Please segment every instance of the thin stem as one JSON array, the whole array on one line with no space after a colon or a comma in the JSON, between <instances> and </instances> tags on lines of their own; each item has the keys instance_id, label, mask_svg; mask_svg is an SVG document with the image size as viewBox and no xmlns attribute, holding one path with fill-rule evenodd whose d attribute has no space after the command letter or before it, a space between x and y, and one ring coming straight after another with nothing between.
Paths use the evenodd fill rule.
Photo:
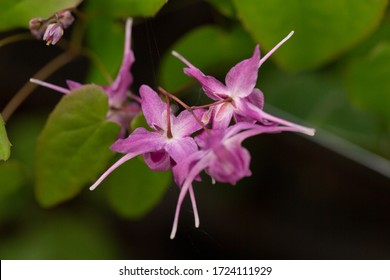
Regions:
<instances>
[{"instance_id":1,"label":"thin stem","mask_svg":"<svg viewBox=\"0 0 390 280\"><path fill-rule=\"evenodd\" d=\"M48 78L52 74L63 66L68 63L75 58L74 54L70 52L65 52L53 59L37 72L32 76L36 79L40 80L44 80ZM6 122L16 110L26 99L33 91L38 85L28 82L27 82L14 96L6 106L2 112L2 116Z\"/></svg>"},{"instance_id":2,"label":"thin stem","mask_svg":"<svg viewBox=\"0 0 390 280\"><path fill-rule=\"evenodd\" d=\"M204 109L214 106L227 102L231 102L232 100L232 98L231 97L227 97L227 98L220 100L216 102L204 105L198 106L194 106L190 107L193 109Z\"/></svg>"},{"instance_id":3,"label":"thin stem","mask_svg":"<svg viewBox=\"0 0 390 280\"><path fill-rule=\"evenodd\" d=\"M181 100L175 96L171 94L165 90L161 87L158 87L158 91L164 95L171 98L181 105L182 106L192 114L195 119L201 126L205 131L208 131L207 127L204 124L196 115L193 111L191 107L190 107Z\"/></svg>"},{"instance_id":4,"label":"thin stem","mask_svg":"<svg viewBox=\"0 0 390 280\"><path fill-rule=\"evenodd\" d=\"M170 114L171 116L170 107L170 98L171 97L167 96L167 136L168 138L172 138L173 137L171 129L171 121Z\"/></svg>"},{"instance_id":5,"label":"thin stem","mask_svg":"<svg viewBox=\"0 0 390 280\"><path fill-rule=\"evenodd\" d=\"M18 42L26 40L35 39L30 33L22 33L20 34L12 35L5 38L1 40L0 41L0 48L12 43Z\"/></svg>"}]
</instances>

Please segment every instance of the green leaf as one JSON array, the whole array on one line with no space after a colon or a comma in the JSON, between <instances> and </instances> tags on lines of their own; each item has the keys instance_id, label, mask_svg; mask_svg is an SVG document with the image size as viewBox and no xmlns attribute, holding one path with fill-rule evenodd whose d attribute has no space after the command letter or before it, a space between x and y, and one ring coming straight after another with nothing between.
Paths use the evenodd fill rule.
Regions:
<instances>
[{"instance_id":1,"label":"green leaf","mask_svg":"<svg viewBox=\"0 0 390 280\"><path fill-rule=\"evenodd\" d=\"M347 76L348 93L352 100L359 106L384 118L387 124L390 120L390 82L389 78L390 68L390 42L379 44L365 57L357 59L352 63Z\"/></svg>"},{"instance_id":2,"label":"green leaf","mask_svg":"<svg viewBox=\"0 0 390 280\"><path fill-rule=\"evenodd\" d=\"M103 220L91 215L62 213L57 211L55 214L49 213L34 215L30 212L27 219L31 219L16 228L19 230L14 230L12 235L7 238L3 237L0 252L1 259L67 259L113 259L120 258L119 251L119 246L113 234Z\"/></svg>"},{"instance_id":3,"label":"green leaf","mask_svg":"<svg viewBox=\"0 0 390 280\"><path fill-rule=\"evenodd\" d=\"M107 15L114 18L121 17L140 17L147 17L154 16L168 0L111 0L109 1L88 1L88 11L90 14Z\"/></svg>"},{"instance_id":4,"label":"green leaf","mask_svg":"<svg viewBox=\"0 0 390 280\"><path fill-rule=\"evenodd\" d=\"M211 26L205 26L194 30L182 38L171 47L176 51L182 55L205 73L218 72L222 72L227 73L227 69L236 63L246 58L250 57L255 46L250 38L240 27L236 27L231 30L224 30ZM177 90L191 83L196 81L183 73L184 64L178 59L170 54L172 53L167 53L163 58L159 71L160 84L168 90L171 91Z\"/></svg>"},{"instance_id":5,"label":"green leaf","mask_svg":"<svg viewBox=\"0 0 390 280\"><path fill-rule=\"evenodd\" d=\"M109 202L115 211L122 216L128 218L139 218L148 213L161 199L171 182L171 176L169 171L165 172L157 172L150 170L142 160L136 158L127 162L121 166L110 175L107 180L104 188L107 188L108 194Z\"/></svg>"},{"instance_id":6,"label":"green leaf","mask_svg":"<svg viewBox=\"0 0 390 280\"><path fill-rule=\"evenodd\" d=\"M377 27L384 14L388 1L384 0L341 0L337 1L321 0L314 1L308 0L293 0L289 1L277 0L272 1L260 0L233 0L240 19L256 41L269 50L285 37L291 30L295 30L294 36L279 50L274 55L275 60L283 67L294 70L305 70L319 67L339 56L361 41Z\"/></svg>"},{"instance_id":7,"label":"green leaf","mask_svg":"<svg viewBox=\"0 0 390 280\"><path fill-rule=\"evenodd\" d=\"M124 22L116 22L111 18L102 16L100 17L95 17L88 22L88 26L87 41L88 47L104 66L104 70L108 72L112 79L115 79L120 67L124 50L125 24ZM94 65L90 70L88 76L88 81L97 84L107 84L108 82L103 76L99 68Z\"/></svg>"},{"instance_id":8,"label":"green leaf","mask_svg":"<svg viewBox=\"0 0 390 280\"><path fill-rule=\"evenodd\" d=\"M152 130L147 123L145 117L143 113L141 112L135 116L131 122L131 129L134 130L139 127L142 127L150 131L152 131Z\"/></svg>"},{"instance_id":9,"label":"green leaf","mask_svg":"<svg viewBox=\"0 0 390 280\"><path fill-rule=\"evenodd\" d=\"M11 160L5 163L0 163L0 201L11 194L17 192L21 188L25 181L26 177L21 164L16 161Z\"/></svg>"},{"instance_id":10,"label":"green leaf","mask_svg":"<svg viewBox=\"0 0 390 280\"><path fill-rule=\"evenodd\" d=\"M5 124L1 115L0 116L0 160L2 160L7 161L10 156L10 149L11 145L8 139L7 134L5 127Z\"/></svg>"},{"instance_id":11,"label":"green leaf","mask_svg":"<svg viewBox=\"0 0 390 280\"><path fill-rule=\"evenodd\" d=\"M0 6L0 31L18 27L23 27L28 28L30 19L38 17L44 18L48 18L56 13L56 12L78 6L83 0L49 0L51 1L43 0L2 0Z\"/></svg>"},{"instance_id":12,"label":"green leaf","mask_svg":"<svg viewBox=\"0 0 390 280\"><path fill-rule=\"evenodd\" d=\"M31 200L31 189L26 187L26 183L28 178L24 167L21 162L12 159L6 162L0 163L0 223L6 220L13 220L18 219L23 212L26 206L27 200Z\"/></svg>"},{"instance_id":13,"label":"green leaf","mask_svg":"<svg viewBox=\"0 0 390 280\"><path fill-rule=\"evenodd\" d=\"M67 95L61 100L49 117L38 141L36 153L36 195L39 202L42 206L52 206L75 196L84 186L94 180L106 166L113 154L108 147L115 141L119 131L119 126L115 123L106 120L106 115L108 111L108 103L107 96L102 89L96 86L83 86Z\"/></svg>"},{"instance_id":14,"label":"green leaf","mask_svg":"<svg viewBox=\"0 0 390 280\"><path fill-rule=\"evenodd\" d=\"M88 47L103 66L105 71L113 78L116 76L122 60L125 32L124 33L125 23L120 21L116 21L112 18L120 18L142 16L146 17L154 15L168 0L150 0L146 1L140 0L114 0L112 1L88 1L86 10L90 14L95 16L88 21L87 40ZM97 84L106 84L107 80L103 75L101 70L95 65L91 69L88 76L88 80Z\"/></svg>"}]
</instances>

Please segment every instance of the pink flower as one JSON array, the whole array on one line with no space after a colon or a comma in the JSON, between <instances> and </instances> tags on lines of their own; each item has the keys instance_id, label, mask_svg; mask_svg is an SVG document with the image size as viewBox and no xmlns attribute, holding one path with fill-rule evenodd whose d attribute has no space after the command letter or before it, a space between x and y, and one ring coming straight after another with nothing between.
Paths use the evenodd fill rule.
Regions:
<instances>
[{"instance_id":1,"label":"pink flower","mask_svg":"<svg viewBox=\"0 0 390 280\"><path fill-rule=\"evenodd\" d=\"M288 39L292 36L292 32L278 44L264 57L260 59L260 52L258 44L255 48L252 57L244 60L237 64L227 73L224 84L213 77L204 74L187 60L176 52L171 53L185 63L189 67L184 69L184 73L198 80L202 86L207 96L216 101L216 105L211 107L211 119L213 124L213 128L224 128L228 127L233 116L236 121L259 122L265 125L281 125L295 128L295 131L304 133L310 135L314 135L314 129L301 126L273 116L263 111L264 103L263 93L257 88L255 88L258 74L258 69L271 54Z\"/></svg>"},{"instance_id":2,"label":"pink flower","mask_svg":"<svg viewBox=\"0 0 390 280\"><path fill-rule=\"evenodd\" d=\"M130 71L135 59L133 52L131 49L131 34L132 20L130 17L126 23L125 40L123 60L116 79L108 86L101 86L108 96L109 110L107 114L107 119L114 121L121 125L121 131L120 135L121 137L125 136L128 127L131 120L139 113L140 109L138 103L130 102L128 98L130 94L135 100L137 97L129 93L129 89L133 81L133 78ZM50 84L46 82L35 79L30 79L31 82L53 89L64 94L69 94L72 90L83 86L80 83L69 80L66 81L69 89Z\"/></svg>"},{"instance_id":3,"label":"pink flower","mask_svg":"<svg viewBox=\"0 0 390 280\"><path fill-rule=\"evenodd\" d=\"M200 146L201 150L191 153L182 161L177 164L173 169L175 176L175 181L181 188L177 204L171 235L171 239L175 238L181 206L188 190L192 188L192 183L199 175L203 170L210 175L214 182L228 183L235 185L237 181L252 174L249 168L250 162L250 153L241 145L244 140L252 136L265 133L277 133L285 131L295 131L295 128L284 126L265 126L244 122L240 122L225 129L215 129L204 131L201 135L195 137L197 144Z\"/></svg>"},{"instance_id":4,"label":"pink flower","mask_svg":"<svg viewBox=\"0 0 390 280\"><path fill-rule=\"evenodd\" d=\"M198 149L194 139L190 136L202 127L196 120L192 114L186 110L181 112L177 117L172 114L169 104L164 103L158 95L150 87L143 85L140 89L140 93L142 100L141 104L143 113L148 124L153 131L149 131L144 128L137 128L125 139L119 139L110 147L114 151L125 154L125 155L110 167L89 189L94 190L108 175L125 162L137 156L142 154L147 165L153 170L158 171L167 170L178 164L191 154L195 153ZM189 188L191 199L193 206L195 218L195 225L198 226L199 220L197 212L195 199L192 188ZM203 110L193 110L195 115L200 119L204 112Z\"/></svg>"}]
</instances>

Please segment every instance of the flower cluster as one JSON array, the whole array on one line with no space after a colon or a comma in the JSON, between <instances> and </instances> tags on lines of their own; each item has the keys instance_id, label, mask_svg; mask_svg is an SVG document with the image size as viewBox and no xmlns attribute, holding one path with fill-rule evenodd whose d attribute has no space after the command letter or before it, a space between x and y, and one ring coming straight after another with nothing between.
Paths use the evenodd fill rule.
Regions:
<instances>
[{"instance_id":1,"label":"flower cluster","mask_svg":"<svg viewBox=\"0 0 390 280\"><path fill-rule=\"evenodd\" d=\"M265 133L277 133L288 131L314 135L314 130L271 115L264 111L264 95L256 86L259 68L272 53L291 37L291 33L262 58L257 44L251 57L238 63L227 73L224 84L213 77L206 75L178 53L172 53L187 66L184 70L185 74L198 80L204 92L213 102L207 105L191 107L161 88L157 92L147 85L142 85L139 90L139 97L130 94L129 90L132 80L130 70L135 58L130 47L131 27L132 19L127 19L124 57L117 77L111 85L101 86L108 96L110 108L107 119L120 123L122 127L121 137L111 146L111 150L125 155L105 171L101 176L89 189L94 190L107 176L122 164L141 154L149 168L155 171L172 170L174 179L180 190L170 238L175 238L181 206L185 197L189 194L194 212L195 226L199 227L199 219L193 187L193 182L202 180L200 175L202 171L210 176L213 182L236 184L240 179L251 175L250 166L250 152L242 146L242 142L249 137ZM138 111L142 111L150 130L142 127L137 128L124 138L130 121ZM66 94L82 85L72 81L67 81L69 89L62 88L42 81L31 79L32 82L45 86ZM173 113L170 104L172 98L185 108L177 116ZM130 102L127 97L131 95L136 102Z\"/></svg>"},{"instance_id":2,"label":"flower cluster","mask_svg":"<svg viewBox=\"0 0 390 280\"><path fill-rule=\"evenodd\" d=\"M34 18L30 20L29 25L31 33L38 39L42 39L47 42L47 45L54 45L60 40L64 33L64 29L67 29L73 23L74 19L70 11L66 10L64 11L58 12L49 18L45 19L41 18Z\"/></svg>"},{"instance_id":3,"label":"flower cluster","mask_svg":"<svg viewBox=\"0 0 390 280\"><path fill-rule=\"evenodd\" d=\"M121 127L120 138L125 136L130 122L140 111L140 107L139 102L130 101L128 97L130 97L134 100L139 101L139 97L132 94L129 89L133 82L133 78L130 72L132 66L135 61L135 57L131 48L131 39L132 19L130 18L126 21L125 38L123 59L116 79L109 85L101 85L102 88L108 96L109 110L107 113L107 119L118 123ZM61 87L36 79L30 79L30 82L49 88L64 94L69 94L73 90L82 86L80 83L70 80L66 80L69 89Z\"/></svg>"}]
</instances>

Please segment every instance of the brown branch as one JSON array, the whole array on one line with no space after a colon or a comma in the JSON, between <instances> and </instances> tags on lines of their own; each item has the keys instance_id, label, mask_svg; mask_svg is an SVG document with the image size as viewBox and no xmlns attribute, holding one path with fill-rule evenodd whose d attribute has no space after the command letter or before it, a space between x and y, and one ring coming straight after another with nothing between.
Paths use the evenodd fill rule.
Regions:
<instances>
[{"instance_id":1,"label":"brown branch","mask_svg":"<svg viewBox=\"0 0 390 280\"><path fill-rule=\"evenodd\" d=\"M45 80L56 71L74 59L76 55L72 52L68 51L63 53L52 60L43 67L37 72L33 76L33 78L41 80ZM3 108L2 115L5 121L7 121L17 109L28 97L38 85L28 82L13 96L13 97L8 103L4 109Z\"/></svg>"}]
</instances>

